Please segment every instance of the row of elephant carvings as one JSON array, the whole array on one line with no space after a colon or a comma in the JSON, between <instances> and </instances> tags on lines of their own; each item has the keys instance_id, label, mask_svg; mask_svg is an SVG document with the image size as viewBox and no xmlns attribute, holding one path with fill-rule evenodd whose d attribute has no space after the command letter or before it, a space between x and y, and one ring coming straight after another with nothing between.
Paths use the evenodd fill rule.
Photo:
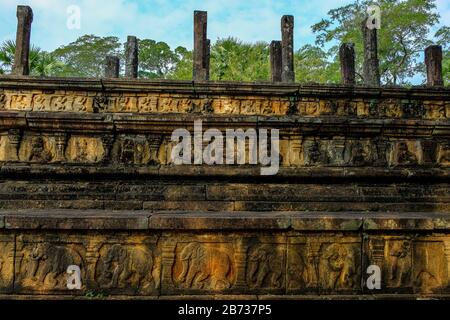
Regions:
<instances>
[{"instance_id":1,"label":"row of elephant carvings","mask_svg":"<svg viewBox=\"0 0 450 320\"><path fill-rule=\"evenodd\" d=\"M231 243L208 243L200 241L179 242L161 250L153 243L101 243L91 246L78 243L21 242L12 256L15 261L14 287L34 291L67 291L67 267L71 265L79 266L84 290L94 288L107 291L148 295L160 294L161 284L164 290L181 291L191 290L202 291L257 290L322 291L354 291L360 289L365 265L376 264L381 268L384 290L416 287L425 293L447 286L450 263L450 241L416 242L406 238L386 239L375 237L368 242L369 251L363 261L360 242L350 239L335 242L314 237L297 243L284 244L280 243L250 243L244 249ZM6 251L12 249L0 243L0 285L5 287L9 272L7 266L10 255Z\"/></svg>"},{"instance_id":2,"label":"row of elephant carvings","mask_svg":"<svg viewBox=\"0 0 450 320\"><path fill-rule=\"evenodd\" d=\"M171 151L178 142L171 141L170 137L158 134L142 135L103 135L99 137L70 136L66 133L52 136L23 134L18 130L10 130L7 134L7 144L0 142L0 148L8 151L0 154L0 161L21 161L41 163L60 162L87 163L107 163L141 165L171 164ZM280 139L280 164L286 166L317 165L350 165L354 166L377 165L404 165L433 164L450 165L450 143L445 140L440 141L430 140L389 140L380 138L372 139L348 139L341 137L335 137L330 139L296 136L291 136ZM245 159L249 160L248 141L247 145ZM223 156L227 157L227 147ZM208 143L204 142L205 148Z\"/></svg>"},{"instance_id":3,"label":"row of elephant carvings","mask_svg":"<svg viewBox=\"0 0 450 320\"><path fill-rule=\"evenodd\" d=\"M71 95L29 94L25 93L19 94L13 92L0 95L0 110L52 111L83 112L132 112L149 113L153 112L164 113L202 113L284 115L298 114L307 116L330 115L367 116L397 118L414 118L441 119L450 117L450 104L443 101L430 101L424 102L418 101L389 99L364 101L360 100L342 99L324 100L293 97L286 99L252 98L241 97L201 98L161 96L119 96L115 97L104 95L95 96L79 95Z\"/></svg>"}]
</instances>

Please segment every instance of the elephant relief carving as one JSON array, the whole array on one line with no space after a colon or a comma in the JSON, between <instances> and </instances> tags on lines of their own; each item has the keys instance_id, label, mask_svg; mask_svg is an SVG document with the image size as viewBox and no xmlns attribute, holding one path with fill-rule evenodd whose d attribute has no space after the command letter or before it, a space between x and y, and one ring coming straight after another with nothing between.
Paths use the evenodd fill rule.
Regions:
<instances>
[{"instance_id":1,"label":"elephant relief carving","mask_svg":"<svg viewBox=\"0 0 450 320\"><path fill-rule=\"evenodd\" d=\"M38 243L33 246L29 253L26 265L25 266L26 270L24 276L24 283L31 282L40 287L49 288L65 288L66 284L66 280L65 278L67 267L71 265L78 265L82 270L84 264L80 254L64 246L55 245L47 243Z\"/></svg>"},{"instance_id":2,"label":"elephant relief carving","mask_svg":"<svg viewBox=\"0 0 450 320\"><path fill-rule=\"evenodd\" d=\"M152 273L154 268L154 260L152 252L140 247L130 247L119 244L114 244L107 250L105 255L101 258L100 263L98 281L101 287L110 289L113 288L125 288L132 287L145 292L151 291L159 285L154 277Z\"/></svg>"},{"instance_id":3,"label":"elephant relief carving","mask_svg":"<svg viewBox=\"0 0 450 320\"><path fill-rule=\"evenodd\" d=\"M319 268L319 273L321 277L322 288L327 289L332 289L336 290L343 289L350 289L355 285L354 276L357 274L355 266L355 258L352 250L346 245L345 245L335 243L328 246L323 250Z\"/></svg>"},{"instance_id":4,"label":"elephant relief carving","mask_svg":"<svg viewBox=\"0 0 450 320\"><path fill-rule=\"evenodd\" d=\"M195 289L204 289L223 290L231 287L230 276L233 271L233 264L231 258L227 253L219 249L215 248L197 242L193 242L186 245L180 252L178 258L181 264L182 271L175 280L184 287Z\"/></svg>"},{"instance_id":5,"label":"elephant relief carving","mask_svg":"<svg viewBox=\"0 0 450 320\"><path fill-rule=\"evenodd\" d=\"M409 282L410 274L410 269L411 265L410 256L411 246L409 241L402 241L393 243L391 250L389 254L390 261L388 273L388 286L393 287L398 287Z\"/></svg>"},{"instance_id":6,"label":"elephant relief carving","mask_svg":"<svg viewBox=\"0 0 450 320\"><path fill-rule=\"evenodd\" d=\"M269 287L270 288L280 288L282 284L283 258L277 251L275 247L268 245L262 245L264 246L259 246L250 250L247 260L247 283L251 286L257 288Z\"/></svg>"}]
</instances>

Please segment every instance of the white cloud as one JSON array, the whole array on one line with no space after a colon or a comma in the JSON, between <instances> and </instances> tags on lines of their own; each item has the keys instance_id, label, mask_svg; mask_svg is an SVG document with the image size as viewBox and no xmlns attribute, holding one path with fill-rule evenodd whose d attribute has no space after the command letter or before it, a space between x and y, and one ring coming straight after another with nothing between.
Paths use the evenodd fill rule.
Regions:
<instances>
[{"instance_id":1,"label":"white cloud","mask_svg":"<svg viewBox=\"0 0 450 320\"><path fill-rule=\"evenodd\" d=\"M127 35L135 35L140 38L149 38L169 43L173 47L180 45L192 48L193 11L197 9L208 11L208 35L211 40L231 36L237 37L246 42L263 41L269 42L280 37L280 19L283 14L291 14L295 16L295 48L314 41L310 26L324 17L329 10L352 2L351 0L333 0L321 1L297 0L143 0L0 0L0 40L15 38L16 19L15 12L17 4L27 4L33 7L34 17L32 36L33 43L47 50L51 50L75 40L83 34L95 34L100 36L113 35L125 41ZM81 9L81 30L70 30L66 28L67 15L66 10L69 5L78 5ZM450 4L448 0L437 0L438 9L442 17L442 21L450 21Z\"/></svg>"}]
</instances>

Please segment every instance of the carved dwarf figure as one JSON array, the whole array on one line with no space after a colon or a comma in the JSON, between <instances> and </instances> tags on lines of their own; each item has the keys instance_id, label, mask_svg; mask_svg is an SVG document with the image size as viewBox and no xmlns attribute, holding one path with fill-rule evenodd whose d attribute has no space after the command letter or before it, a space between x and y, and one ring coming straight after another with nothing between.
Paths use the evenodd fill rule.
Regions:
<instances>
[{"instance_id":1,"label":"carved dwarf figure","mask_svg":"<svg viewBox=\"0 0 450 320\"><path fill-rule=\"evenodd\" d=\"M32 138L31 143L31 152L29 157L29 161L32 162L38 162L45 163L49 162L52 158L51 153L45 149L44 139L40 136L36 136Z\"/></svg>"},{"instance_id":2,"label":"carved dwarf figure","mask_svg":"<svg viewBox=\"0 0 450 320\"><path fill-rule=\"evenodd\" d=\"M408 146L406 142L400 142L398 145L398 163L406 165L411 164L415 164L417 163L417 159L415 155L409 151Z\"/></svg>"}]
</instances>

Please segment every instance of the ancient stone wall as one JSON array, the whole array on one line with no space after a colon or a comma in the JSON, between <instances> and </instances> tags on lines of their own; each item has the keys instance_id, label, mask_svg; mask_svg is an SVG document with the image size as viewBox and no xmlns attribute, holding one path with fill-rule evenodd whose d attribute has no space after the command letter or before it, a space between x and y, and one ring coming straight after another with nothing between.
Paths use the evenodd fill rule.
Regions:
<instances>
[{"instance_id":1,"label":"ancient stone wall","mask_svg":"<svg viewBox=\"0 0 450 320\"><path fill-rule=\"evenodd\" d=\"M319 297L368 296L385 297L391 294L446 296L450 294L450 204L448 179L450 162L450 90L443 88L370 88L354 86L303 86L292 84L189 82L75 79L40 79L3 76L0 80L0 289L5 296L14 298L56 295L62 297L141 297L152 298L188 295L192 297L211 295L257 298L298 296ZM203 129L280 129L280 171L274 176L261 176L259 165L174 165L169 155L175 143L171 138L172 131L181 127L192 131L195 120L202 120ZM367 269L371 264L381 267L382 285L380 290L369 290L366 285ZM80 265L82 290L69 290L66 285L68 265Z\"/></svg>"}]
</instances>

